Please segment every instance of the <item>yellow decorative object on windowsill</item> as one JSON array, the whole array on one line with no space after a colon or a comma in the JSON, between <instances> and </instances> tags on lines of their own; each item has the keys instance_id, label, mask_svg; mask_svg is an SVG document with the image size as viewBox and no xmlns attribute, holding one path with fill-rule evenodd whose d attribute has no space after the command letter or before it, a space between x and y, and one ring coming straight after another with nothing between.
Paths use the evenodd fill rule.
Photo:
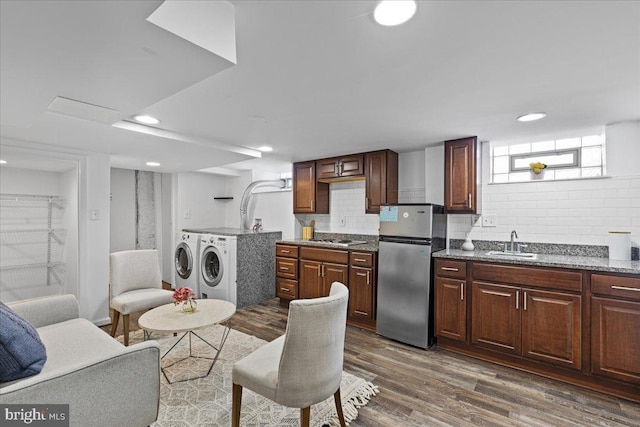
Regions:
<instances>
[{"instance_id":1,"label":"yellow decorative object on windowsill","mask_svg":"<svg viewBox=\"0 0 640 427\"><path fill-rule=\"evenodd\" d=\"M539 162L534 162L536 163L531 163L529 164L530 168L531 178L533 180L540 180L544 178L544 171L547 167L547 165L543 163Z\"/></svg>"}]
</instances>

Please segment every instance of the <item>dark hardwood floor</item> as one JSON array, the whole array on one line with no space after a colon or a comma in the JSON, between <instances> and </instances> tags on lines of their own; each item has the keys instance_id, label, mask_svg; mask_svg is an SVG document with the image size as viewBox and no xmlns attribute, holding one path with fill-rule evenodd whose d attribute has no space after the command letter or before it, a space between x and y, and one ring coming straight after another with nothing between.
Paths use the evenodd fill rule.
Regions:
<instances>
[{"instance_id":1,"label":"dark hardwood floor","mask_svg":"<svg viewBox=\"0 0 640 427\"><path fill-rule=\"evenodd\" d=\"M401 344L381 337L372 332L348 326L345 347L345 370L373 382L381 392L359 411L359 417L350 425L371 427L420 426L640 426L640 404L616 398L552 380L437 349L426 351ZM232 319L232 328L268 341L272 340L284 333L288 310L280 306L277 298L258 305L239 309ZM137 318L132 315L131 329L137 328Z\"/></svg>"}]
</instances>

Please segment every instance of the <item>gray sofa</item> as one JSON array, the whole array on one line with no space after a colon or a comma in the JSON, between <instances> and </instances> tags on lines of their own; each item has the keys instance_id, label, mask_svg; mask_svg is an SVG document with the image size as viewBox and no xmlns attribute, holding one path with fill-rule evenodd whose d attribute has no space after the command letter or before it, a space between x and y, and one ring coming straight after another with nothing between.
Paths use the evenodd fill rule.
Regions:
<instances>
[{"instance_id":1,"label":"gray sofa","mask_svg":"<svg viewBox=\"0 0 640 427\"><path fill-rule=\"evenodd\" d=\"M13 310L32 324L36 329L46 348L47 360L40 374L10 382L0 383L0 403L54 404L58 403L69 404L70 426L148 426L157 419L159 403L160 383L160 350L156 341L148 341L128 347L124 346L86 319L80 318L77 300L73 295L63 295L29 300L8 304Z\"/></svg>"}]
</instances>

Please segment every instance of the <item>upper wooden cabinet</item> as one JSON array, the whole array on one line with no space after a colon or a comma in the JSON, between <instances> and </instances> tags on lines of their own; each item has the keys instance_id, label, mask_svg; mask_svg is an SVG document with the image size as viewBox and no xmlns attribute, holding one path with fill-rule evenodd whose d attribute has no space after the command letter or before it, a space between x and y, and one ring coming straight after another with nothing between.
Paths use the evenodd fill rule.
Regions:
<instances>
[{"instance_id":1,"label":"upper wooden cabinet","mask_svg":"<svg viewBox=\"0 0 640 427\"><path fill-rule=\"evenodd\" d=\"M316 181L316 161L309 161L307 162L295 163L293 167L293 193L294 213L329 213L329 184Z\"/></svg>"},{"instance_id":2,"label":"upper wooden cabinet","mask_svg":"<svg viewBox=\"0 0 640 427\"><path fill-rule=\"evenodd\" d=\"M480 204L481 200L479 187L481 170L479 158L480 152L476 136L449 141L445 141L445 208L447 213L453 213L476 214L480 213Z\"/></svg>"},{"instance_id":3,"label":"upper wooden cabinet","mask_svg":"<svg viewBox=\"0 0 640 427\"><path fill-rule=\"evenodd\" d=\"M317 160L316 162L317 180L332 179L347 177L355 177L364 175L364 154L359 154L357 155L346 156L327 159Z\"/></svg>"},{"instance_id":4,"label":"upper wooden cabinet","mask_svg":"<svg viewBox=\"0 0 640 427\"><path fill-rule=\"evenodd\" d=\"M380 205L386 203L398 203L398 154L390 150L381 150L383 151L370 152L365 154L365 195L366 199L365 204L365 213L379 214L380 210Z\"/></svg>"}]
</instances>

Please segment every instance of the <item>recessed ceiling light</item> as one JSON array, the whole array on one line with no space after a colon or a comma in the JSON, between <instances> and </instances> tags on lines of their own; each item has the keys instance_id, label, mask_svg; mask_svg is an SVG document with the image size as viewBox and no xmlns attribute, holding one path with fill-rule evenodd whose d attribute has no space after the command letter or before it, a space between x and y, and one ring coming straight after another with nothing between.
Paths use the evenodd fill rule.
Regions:
<instances>
[{"instance_id":1,"label":"recessed ceiling light","mask_svg":"<svg viewBox=\"0 0 640 427\"><path fill-rule=\"evenodd\" d=\"M155 167L160 166L160 163L156 162L146 162L147 167L148 166Z\"/></svg>"},{"instance_id":2,"label":"recessed ceiling light","mask_svg":"<svg viewBox=\"0 0 640 427\"><path fill-rule=\"evenodd\" d=\"M154 117L146 115L137 115L133 117L133 119L141 123L152 125L155 125L161 123L159 122L161 121Z\"/></svg>"},{"instance_id":3,"label":"recessed ceiling light","mask_svg":"<svg viewBox=\"0 0 640 427\"><path fill-rule=\"evenodd\" d=\"M266 146L261 146L257 148L259 151L264 152L269 152L273 151L273 148L265 145Z\"/></svg>"},{"instance_id":4,"label":"recessed ceiling light","mask_svg":"<svg viewBox=\"0 0 640 427\"><path fill-rule=\"evenodd\" d=\"M376 7L374 11L374 18L379 25L388 26L395 26L405 23L413 17L417 9L417 3L413 0L382 0Z\"/></svg>"},{"instance_id":5,"label":"recessed ceiling light","mask_svg":"<svg viewBox=\"0 0 640 427\"><path fill-rule=\"evenodd\" d=\"M7 164L7 161L5 160L0 160L0 164Z\"/></svg>"},{"instance_id":6,"label":"recessed ceiling light","mask_svg":"<svg viewBox=\"0 0 640 427\"><path fill-rule=\"evenodd\" d=\"M521 116L517 118L518 121L525 122L533 121L541 119L545 117L546 113L539 112L537 113L532 113Z\"/></svg>"}]
</instances>

